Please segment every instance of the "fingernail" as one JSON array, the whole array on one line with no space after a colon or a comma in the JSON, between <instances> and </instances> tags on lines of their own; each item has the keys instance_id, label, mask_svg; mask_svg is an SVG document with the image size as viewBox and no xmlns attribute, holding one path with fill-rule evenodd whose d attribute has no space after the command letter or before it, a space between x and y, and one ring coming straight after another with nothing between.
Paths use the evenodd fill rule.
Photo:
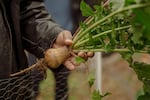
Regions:
<instances>
[{"instance_id":1,"label":"fingernail","mask_svg":"<svg viewBox=\"0 0 150 100\"><path fill-rule=\"evenodd\" d=\"M68 45L71 45L73 43L72 40L67 39L66 41L65 39L65 43Z\"/></svg>"}]
</instances>

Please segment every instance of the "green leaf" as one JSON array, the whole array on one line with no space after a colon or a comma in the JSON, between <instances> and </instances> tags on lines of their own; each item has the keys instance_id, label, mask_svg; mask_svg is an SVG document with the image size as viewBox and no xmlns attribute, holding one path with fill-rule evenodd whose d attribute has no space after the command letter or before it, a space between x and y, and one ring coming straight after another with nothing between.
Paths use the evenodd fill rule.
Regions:
<instances>
[{"instance_id":1,"label":"green leaf","mask_svg":"<svg viewBox=\"0 0 150 100\"><path fill-rule=\"evenodd\" d=\"M78 56L76 57L75 58L76 63L82 63L86 61L82 58Z\"/></svg>"},{"instance_id":2,"label":"green leaf","mask_svg":"<svg viewBox=\"0 0 150 100\"><path fill-rule=\"evenodd\" d=\"M100 91L97 91L95 90L92 95L92 100L101 100L102 98L102 97L99 92Z\"/></svg>"},{"instance_id":3,"label":"green leaf","mask_svg":"<svg viewBox=\"0 0 150 100\"><path fill-rule=\"evenodd\" d=\"M134 44L138 44L143 45L143 40L142 39L143 35L140 28L139 28L135 30L134 31L134 32L131 39Z\"/></svg>"},{"instance_id":4,"label":"green leaf","mask_svg":"<svg viewBox=\"0 0 150 100\"><path fill-rule=\"evenodd\" d=\"M141 89L136 93L136 97L142 96L144 93L144 89L143 88Z\"/></svg>"},{"instance_id":5,"label":"green leaf","mask_svg":"<svg viewBox=\"0 0 150 100\"><path fill-rule=\"evenodd\" d=\"M111 94L112 93L108 93L108 92L103 95L101 95L99 91L95 90L92 95L92 100L101 100L105 97Z\"/></svg>"},{"instance_id":6,"label":"green leaf","mask_svg":"<svg viewBox=\"0 0 150 100\"><path fill-rule=\"evenodd\" d=\"M137 100L149 100L150 98L150 94L144 94L146 95L139 96Z\"/></svg>"},{"instance_id":7,"label":"green leaf","mask_svg":"<svg viewBox=\"0 0 150 100\"><path fill-rule=\"evenodd\" d=\"M82 0L80 4L80 9L82 13L82 15L88 17L88 16L92 16L94 13L92 9L87 3Z\"/></svg>"},{"instance_id":8,"label":"green leaf","mask_svg":"<svg viewBox=\"0 0 150 100\"><path fill-rule=\"evenodd\" d=\"M150 64L141 63L137 62L135 62L133 68L135 71L137 75L139 80L140 80L144 83L144 87L143 85L144 89L144 92L150 94Z\"/></svg>"},{"instance_id":9,"label":"green leaf","mask_svg":"<svg viewBox=\"0 0 150 100\"><path fill-rule=\"evenodd\" d=\"M102 7L99 5L94 5L94 9L97 11L95 12L102 13Z\"/></svg>"},{"instance_id":10,"label":"green leaf","mask_svg":"<svg viewBox=\"0 0 150 100\"><path fill-rule=\"evenodd\" d=\"M80 23L80 27L84 29L86 29L88 27L85 23L81 22Z\"/></svg>"},{"instance_id":11,"label":"green leaf","mask_svg":"<svg viewBox=\"0 0 150 100\"><path fill-rule=\"evenodd\" d=\"M129 52L123 52L119 53L123 56L121 57L126 60L127 62L128 60L128 63L132 64L133 59L132 58L133 53Z\"/></svg>"},{"instance_id":12,"label":"green leaf","mask_svg":"<svg viewBox=\"0 0 150 100\"><path fill-rule=\"evenodd\" d=\"M144 41L148 41L149 43L150 39L150 19L149 21L150 15L150 7L146 7L148 8L143 9L145 8L141 9L135 9L133 12L133 13L135 16L135 18L133 20L133 25L135 26L134 29L135 27L134 31L135 29L135 34L139 36L139 33L137 32L143 32L140 34L144 36L142 36L144 39Z\"/></svg>"},{"instance_id":13,"label":"green leaf","mask_svg":"<svg viewBox=\"0 0 150 100\"><path fill-rule=\"evenodd\" d=\"M136 3L135 0L125 0L125 5L128 6L128 5Z\"/></svg>"},{"instance_id":14,"label":"green leaf","mask_svg":"<svg viewBox=\"0 0 150 100\"><path fill-rule=\"evenodd\" d=\"M150 1L150 0L136 0L139 1L141 3L149 3Z\"/></svg>"},{"instance_id":15,"label":"green leaf","mask_svg":"<svg viewBox=\"0 0 150 100\"><path fill-rule=\"evenodd\" d=\"M101 96L103 97L105 97L112 94L108 92L103 95Z\"/></svg>"},{"instance_id":16,"label":"green leaf","mask_svg":"<svg viewBox=\"0 0 150 100\"><path fill-rule=\"evenodd\" d=\"M94 5L95 13L95 21L97 21L97 20L102 18L102 13L103 9L102 6L98 5Z\"/></svg>"},{"instance_id":17,"label":"green leaf","mask_svg":"<svg viewBox=\"0 0 150 100\"><path fill-rule=\"evenodd\" d=\"M91 78L91 80L90 78L88 82L90 87L92 87L95 81L95 78Z\"/></svg>"},{"instance_id":18,"label":"green leaf","mask_svg":"<svg viewBox=\"0 0 150 100\"><path fill-rule=\"evenodd\" d=\"M112 11L114 11L124 7L125 3L125 0L112 0L109 2L111 2L113 6L112 7Z\"/></svg>"},{"instance_id":19,"label":"green leaf","mask_svg":"<svg viewBox=\"0 0 150 100\"><path fill-rule=\"evenodd\" d=\"M106 53L108 53L112 51L112 48L110 44L108 43L107 45L106 43L104 49Z\"/></svg>"}]
</instances>

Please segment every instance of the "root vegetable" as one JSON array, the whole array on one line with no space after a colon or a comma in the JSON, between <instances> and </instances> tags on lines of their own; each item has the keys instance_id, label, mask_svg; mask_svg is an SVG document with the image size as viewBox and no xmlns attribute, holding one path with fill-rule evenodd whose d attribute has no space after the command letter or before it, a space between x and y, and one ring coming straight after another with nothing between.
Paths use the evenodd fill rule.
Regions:
<instances>
[{"instance_id":1,"label":"root vegetable","mask_svg":"<svg viewBox=\"0 0 150 100\"><path fill-rule=\"evenodd\" d=\"M47 67L54 68L58 68L66 59L69 55L69 51L67 47L63 47L54 49L53 48L51 49L47 49L49 50L45 51L45 55L44 59L45 63L49 66Z\"/></svg>"},{"instance_id":2,"label":"root vegetable","mask_svg":"<svg viewBox=\"0 0 150 100\"><path fill-rule=\"evenodd\" d=\"M94 52L87 52L87 56L89 57L93 57L94 56Z\"/></svg>"}]
</instances>

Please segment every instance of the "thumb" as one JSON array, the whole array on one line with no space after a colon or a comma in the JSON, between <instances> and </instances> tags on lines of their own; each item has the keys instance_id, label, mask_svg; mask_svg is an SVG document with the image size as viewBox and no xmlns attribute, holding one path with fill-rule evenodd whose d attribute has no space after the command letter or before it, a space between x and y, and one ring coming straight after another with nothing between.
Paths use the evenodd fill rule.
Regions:
<instances>
[{"instance_id":1,"label":"thumb","mask_svg":"<svg viewBox=\"0 0 150 100\"><path fill-rule=\"evenodd\" d=\"M63 36L65 45L69 46L73 44L72 37L72 36L71 32L70 32L66 30L64 31L63 32Z\"/></svg>"},{"instance_id":2,"label":"thumb","mask_svg":"<svg viewBox=\"0 0 150 100\"><path fill-rule=\"evenodd\" d=\"M68 39L65 40L65 45L69 46L73 44L73 41Z\"/></svg>"}]
</instances>

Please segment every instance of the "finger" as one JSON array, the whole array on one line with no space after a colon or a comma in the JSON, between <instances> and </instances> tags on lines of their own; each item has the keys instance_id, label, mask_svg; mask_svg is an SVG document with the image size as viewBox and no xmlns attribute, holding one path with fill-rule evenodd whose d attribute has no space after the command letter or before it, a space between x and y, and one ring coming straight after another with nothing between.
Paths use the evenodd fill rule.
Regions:
<instances>
[{"instance_id":1,"label":"finger","mask_svg":"<svg viewBox=\"0 0 150 100\"><path fill-rule=\"evenodd\" d=\"M82 63L77 63L77 62L74 57L72 57L71 62L76 68L78 66Z\"/></svg>"},{"instance_id":2,"label":"finger","mask_svg":"<svg viewBox=\"0 0 150 100\"><path fill-rule=\"evenodd\" d=\"M66 40L72 40L72 35L70 31L64 30L63 32L62 30L63 36L63 38Z\"/></svg>"},{"instance_id":3,"label":"finger","mask_svg":"<svg viewBox=\"0 0 150 100\"><path fill-rule=\"evenodd\" d=\"M63 39L64 39L62 32L57 36L56 42L55 40L55 44L59 46L63 46L65 44Z\"/></svg>"},{"instance_id":4,"label":"finger","mask_svg":"<svg viewBox=\"0 0 150 100\"><path fill-rule=\"evenodd\" d=\"M64 65L70 70L74 70L75 68L75 66L71 63L72 62L68 60L64 62Z\"/></svg>"},{"instance_id":5,"label":"finger","mask_svg":"<svg viewBox=\"0 0 150 100\"><path fill-rule=\"evenodd\" d=\"M86 53L81 51L81 52L78 53L78 56L82 57L83 59L84 57L86 54Z\"/></svg>"},{"instance_id":6,"label":"finger","mask_svg":"<svg viewBox=\"0 0 150 100\"><path fill-rule=\"evenodd\" d=\"M66 45L69 46L73 44L72 37L72 36L71 32L70 32L66 30L61 32L60 31L59 35L58 35L56 40L55 43L58 47Z\"/></svg>"},{"instance_id":7,"label":"finger","mask_svg":"<svg viewBox=\"0 0 150 100\"><path fill-rule=\"evenodd\" d=\"M82 52L82 51L78 53L78 56L81 57L86 61L88 60L88 56L87 56L86 52Z\"/></svg>"},{"instance_id":8,"label":"finger","mask_svg":"<svg viewBox=\"0 0 150 100\"><path fill-rule=\"evenodd\" d=\"M73 41L68 39L66 41L65 39L65 44L69 46L73 44Z\"/></svg>"},{"instance_id":9,"label":"finger","mask_svg":"<svg viewBox=\"0 0 150 100\"><path fill-rule=\"evenodd\" d=\"M87 52L87 56L89 57L93 57L94 56L94 52Z\"/></svg>"},{"instance_id":10,"label":"finger","mask_svg":"<svg viewBox=\"0 0 150 100\"><path fill-rule=\"evenodd\" d=\"M61 46L54 43L52 47L54 48L58 48L61 47Z\"/></svg>"},{"instance_id":11,"label":"finger","mask_svg":"<svg viewBox=\"0 0 150 100\"><path fill-rule=\"evenodd\" d=\"M86 62L88 59L88 57L86 53L85 54L83 58Z\"/></svg>"},{"instance_id":12,"label":"finger","mask_svg":"<svg viewBox=\"0 0 150 100\"><path fill-rule=\"evenodd\" d=\"M65 45L69 45L68 46L72 45L73 41L72 40L72 36L71 32L65 30L64 32L63 30L63 38L65 41Z\"/></svg>"}]
</instances>

